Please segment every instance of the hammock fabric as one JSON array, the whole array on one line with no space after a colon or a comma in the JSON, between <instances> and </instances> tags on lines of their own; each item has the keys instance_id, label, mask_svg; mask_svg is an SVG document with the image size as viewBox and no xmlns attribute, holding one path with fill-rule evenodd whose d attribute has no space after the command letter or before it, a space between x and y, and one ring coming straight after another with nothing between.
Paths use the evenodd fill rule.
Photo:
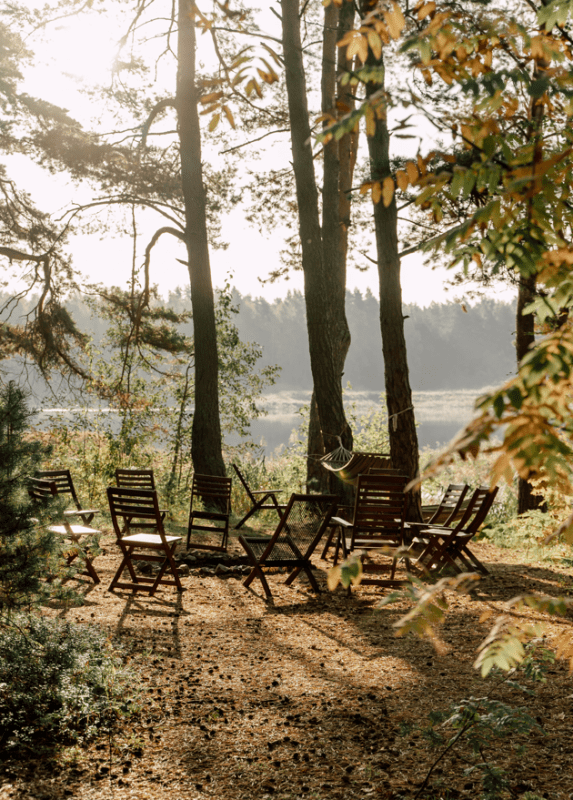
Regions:
<instances>
[{"instance_id":1,"label":"hammock fabric","mask_svg":"<svg viewBox=\"0 0 573 800\"><path fill-rule=\"evenodd\" d=\"M392 467L391 459L389 454L371 453L349 453L349 451L344 451L350 456L343 462L338 449L320 459L322 466L335 474L344 482L355 485L360 474L367 474L374 470L388 469Z\"/></svg>"}]
</instances>

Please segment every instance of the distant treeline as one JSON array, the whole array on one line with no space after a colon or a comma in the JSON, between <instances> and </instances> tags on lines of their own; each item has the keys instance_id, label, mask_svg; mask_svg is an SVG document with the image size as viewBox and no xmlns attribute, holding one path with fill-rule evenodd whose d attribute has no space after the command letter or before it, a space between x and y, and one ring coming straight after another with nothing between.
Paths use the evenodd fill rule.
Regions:
<instances>
[{"instance_id":1,"label":"distant treeline","mask_svg":"<svg viewBox=\"0 0 573 800\"><path fill-rule=\"evenodd\" d=\"M414 305L404 305L405 325L411 385L414 390L471 389L499 383L515 370L515 354L513 344L515 325L515 305L483 298L473 305L462 306L455 302L434 303L424 309ZM262 298L243 297L237 290L233 290L233 300L240 312L233 318L243 341L257 342L263 349L263 356L259 366L278 364L282 370L276 390L300 389L310 390L312 385L308 350L304 299L300 291L290 292L283 298L270 302ZM384 385L378 301L369 290L364 296L358 290L347 293L347 313L352 339L343 380L345 386L348 381L355 390L382 391ZM100 341L106 326L79 297L75 297L67 305L79 327ZM190 309L187 292L181 290L170 294L167 305L178 311ZM19 312L28 310L29 301L19 304ZM193 332L191 322L187 332Z\"/></svg>"},{"instance_id":2,"label":"distant treeline","mask_svg":"<svg viewBox=\"0 0 573 800\"><path fill-rule=\"evenodd\" d=\"M457 302L434 303L424 309L415 305L404 305L405 326L411 386L415 390L476 388L499 383L515 370L515 353L513 344L515 325L515 304L483 299L472 306L466 305L466 312ZM279 364L282 368L280 388L310 389L312 385L307 340L304 299L300 292L289 293L285 298L269 302L261 298L242 297L235 290L234 299L241 309L236 321L242 339L263 345L263 364ZM379 302L369 290L364 296L357 290L347 293L347 314L352 340L346 363L344 383L349 382L355 390L383 390L384 383L379 314Z\"/></svg>"}]
</instances>

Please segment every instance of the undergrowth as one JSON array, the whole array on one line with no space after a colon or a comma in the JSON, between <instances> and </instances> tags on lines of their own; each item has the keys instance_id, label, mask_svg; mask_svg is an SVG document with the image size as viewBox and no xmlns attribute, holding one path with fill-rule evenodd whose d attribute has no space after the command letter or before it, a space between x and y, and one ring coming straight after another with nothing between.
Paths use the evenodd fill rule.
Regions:
<instances>
[{"instance_id":1,"label":"undergrowth","mask_svg":"<svg viewBox=\"0 0 573 800\"><path fill-rule=\"evenodd\" d=\"M139 709L135 685L135 675L125 668L103 633L93 626L82 626L32 615L17 615L0 629L0 751L6 756L25 758L32 752L50 751L60 746L82 744L103 734L112 735L122 720Z\"/></svg>"}]
</instances>

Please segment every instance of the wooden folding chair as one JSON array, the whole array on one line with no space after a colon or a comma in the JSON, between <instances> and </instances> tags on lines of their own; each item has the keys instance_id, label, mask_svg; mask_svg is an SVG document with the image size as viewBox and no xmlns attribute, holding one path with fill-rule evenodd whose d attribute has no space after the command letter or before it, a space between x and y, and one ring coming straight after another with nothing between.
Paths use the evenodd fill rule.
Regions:
<instances>
[{"instance_id":1,"label":"wooden folding chair","mask_svg":"<svg viewBox=\"0 0 573 800\"><path fill-rule=\"evenodd\" d=\"M425 522L405 522L405 528L406 534L411 533L410 544L416 543L420 553L429 540L423 534L428 528L437 525L441 527L450 527L462 518L470 502L465 498L470 487L466 484L450 484L445 491L440 503L436 505L422 506L422 513Z\"/></svg>"},{"instance_id":2,"label":"wooden folding chair","mask_svg":"<svg viewBox=\"0 0 573 800\"><path fill-rule=\"evenodd\" d=\"M336 495L292 494L275 531L271 536L262 536L243 534L239 536L239 541L247 553L253 569L243 583L247 588L255 578L259 578L268 600L273 597L263 570L269 567L289 567L290 571L285 583L290 586L302 569L304 570L314 591L320 593L320 588L313 574L310 558L323 535L336 508L337 500Z\"/></svg>"},{"instance_id":3,"label":"wooden folding chair","mask_svg":"<svg viewBox=\"0 0 573 800\"><path fill-rule=\"evenodd\" d=\"M47 524L47 530L53 533L68 539L79 548L68 552L66 559L68 567L80 554L84 562L86 571L81 573L90 576L95 585L101 582L93 564L93 560L88 551L81 548L80 541L83 536L93 536L101 534L101 531L90 526L69 522L69 517L75 514L82 515L82 511L87 515L91 514L90 520L96 512L96 510L63 511L64 518L62 524ZM28 491L31 498L42 505L47 505L49 501L66 491L62 492L56 480L35 477L29 480Z\"/></svg>"},{"instance_id":4,"label":"wooden folding chair","mask_svg":"<svg viewBox=\"0 0 573 800\"><path fill-rule=\"evenodd\" d=\"M409 481L408 477L388 471L384 474L368 474L358 476L354 509L351 522L338 516L330 520L339 526L339 533L334 560L336 565L340 549L345 559L354 550L366 551L384 550L392 556L390 565L375 563L362 556L363 568L362 584L369 585L396 586L402 585L403 581L395 580L395 574L401 549L404 544L404 523L406 508L406 497L405 488ZM389 579L374 577L387 572L391 573Z\"/></svg>"},{"instance_id":5,"label":"wooden folding chair","mask_svg":"<svg viewBox=\"0 0 573 800\"><path fill-rule=\"evenodd\" d=\"M438 505L436 506L430 505L422 506L422 512L424 520L421 524L428 525L439 525L449 527L463 515L468 503L464 501L470 487L466 484L450 484L445 491Z\"/></svg>"},{"instance_id":6,"label":"wooden folding chair","mask_svg":"<svg viewBox=\"0 0 573 800\"><path fill-rule=\"evenodd\" d=\"M116 487L108 487L107 493L112 521L118 545L123 555L121 563L109 587L109 591L119 588L148 592L151 597L160 585L173 586L180 592L184 591L173 556L177 544L183 537L170 535L165 532L156 491ZM138 561L161 564L159 570L154 579L136 574L133 564ZM125 568L128 572L132 582L120 580ZM173 579L167 579L163 576L169 571Z\"/></svg>"},{"instance_id":7,"label":"wooden folding chair","mask_svg":"<svg viewBox=\"0 0 573 800\"><path fill-rule=\"evenodd\" d=\"M259 490L251 490L245 478L236 464L232 462L232 466L236 473L247 494L252 505L247 514L235 525L235 529L239 529L252 515L261 510L275 510L280 518L286 506L279 504L276 495L284 490L271 489Z\"/></svg>"},{"instance_id":8,"label":"wooden folding chair","mask_svg":"<svg viewBox=\"0 0 573 800\"><path fill-rule=\"evenodd\" d=\"M186 546L196 549L201 549L217 551L226 551L228 542L229 518L231 510L231 497L232 479L227 477L209 476L195 474L193 478L189 521ZM201 531L211 536L221 536L221 544L213 544L204 538L191 540L192 531Z\"/></svg>"},{"instance_id":9,"label":"wooden folding chair","mask_svg":"<svg viewBox=\"0 0 573 800\"><path fill-rule=\"evenodd\" d=\"M64 516L80 516L84 525L89 526L95 514L99 513L99 509L83 508L79 500L75 489L70 470L64 469L57 469L53 470L37 470L34 476L39 479L43 479L54 483L57 495L70 495L76 508L64 511Z\"/></svg>"},{"instance_id":10,"label":"wooden folding chair","mask_svg":"<svg viewBox=\"0 0 573 800\"><path fill-rule=\"evenodd\" d=\"M444 568L448 567L458 574L465 571L472 572L477 571L485 575L489 574L488 570L470 550L469 544L485 520L498 492L498 486L491 490L486 486L480 486L474 492L462 517L454 527L436 526L423 530L422 537L426 542L422 551L409 568L414 572L418 571L424 575L431 576L439 574Z\"/></svg>"},{"instance_id":11,"label":"wooden folding chair","mask_svg":"<svg viewBox=\"0 0 573 800\"><path fill-rule=\"evenodd\" d=\"M116 468L115 473L117 487L126 488L141 489L155 492L156 488L153 469ZM161 509L162 519L164 520L168 509Z\"/></svg>"}]
</instances>

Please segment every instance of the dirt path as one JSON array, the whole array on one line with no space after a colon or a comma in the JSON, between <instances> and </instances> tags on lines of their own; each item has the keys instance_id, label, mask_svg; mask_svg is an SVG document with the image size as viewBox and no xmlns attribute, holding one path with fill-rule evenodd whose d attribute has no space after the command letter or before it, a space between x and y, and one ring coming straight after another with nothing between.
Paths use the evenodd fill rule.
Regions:
<instances>
[{"instance_id":1,"label":"dirt path","mask_svg":"<svg viewBox=\"0 0 573 800\"><path fill-rule=\"evenodd\" d=\"M150 598L106 590L119 560L109 539L106 554L96 560L103 584L86 588L84 606L56 613L79 623L96 623L125 647L142 676L143 714L110 743L103 742L53 763L9 764L0 778L0 799L122 798L183 800L269 798L278 800L344 798L413 799L438 751L432 750L414 724L425 724L429 711L446 708L448 702L486 694L514 705L525 705L546 731L514 738L514 746L528 745L525 755L505 740L490 748L485 757L507 770L512 797L522 797L527 790L553 800L573 798L573 743L570 729L573 687L565 664L556 664L534 697L482 680L472 667L476 647L488 628L478 620L486 608L501 609L506 599L522 592L563 593L573 586L570 571L542 565L519 566L508 552L478 544L475 552L492 568L492 575L480 582L477 597L456 596L442 635L450 650L439 657L428 642L394 637L392 625L400 615L399 605L377 610L381 590L371 587L357 588L349 599L341 589L314 597L303 578L285 588L281 574L270 576L275 605L265 604L256 581L253 592L244 589L239 579L192 575L183 579L187 590L180 597L169 588ZM436 768L424 798L479 798L481 793L477 771L464 776L468 763L453 752ZM572 622L566 619L550 627L548 641Z\"/></svg>"}]
</instances>

